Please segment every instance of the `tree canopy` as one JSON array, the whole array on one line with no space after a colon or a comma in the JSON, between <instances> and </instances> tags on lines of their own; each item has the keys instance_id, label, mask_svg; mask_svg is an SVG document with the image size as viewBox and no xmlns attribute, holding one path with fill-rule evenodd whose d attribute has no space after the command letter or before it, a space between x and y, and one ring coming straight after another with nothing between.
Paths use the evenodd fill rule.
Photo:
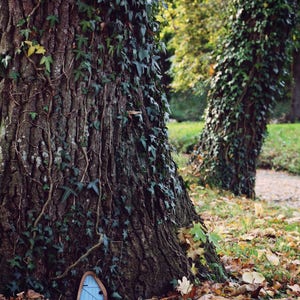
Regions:
<instances>
[{"instance_id":1,"label":"tree canopy","mask_svg":"<svg viewBox=\"0 0 300 300\"><path fill-rule=\"evenodd\" d=\"M169 0L166 7L163 11L163 17L168 22L162 32L162 38L167 40L168 49L171 54L171 66L170 73L173 79L171 85L173 89L184 91L194 88L200 81L204 81L212 75L213 71L213 66L216 62L215 58L218 52L221 39L226 31L226 18L228 18L228 7L229 1L214 0Z\"/></svg>"}]
</instances>

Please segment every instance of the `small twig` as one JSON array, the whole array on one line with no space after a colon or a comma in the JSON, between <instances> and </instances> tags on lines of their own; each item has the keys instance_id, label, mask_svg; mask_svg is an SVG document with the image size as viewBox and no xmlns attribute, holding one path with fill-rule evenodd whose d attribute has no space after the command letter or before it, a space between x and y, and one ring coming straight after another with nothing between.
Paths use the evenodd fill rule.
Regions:
<instances>
[{"instance_id":1,"label":"small twig","mask_svg":"<svg viewBox=\"0 0 300 300\"><path fill-rule=\"evenodd\" d=\"M103 238L102 235L101 235L97 244L96 244L92 247L85 252L87 253L85 253L80 257L72 264L68 267L67 268L62 274L53 278L50 279L52 280L56 280L61 279L66 276L71 269L77 266L80 262L81 261L85 258L94 250L99 247L102 243Z\"/></svg>"},{"instance_id":2,"label":"small twig","mask_svg":"<svg viewBox=\"0 0 300 300\"><path fill-rule=\"evenodd\" d=\"M27 18L28 16L28 21L32 15L33 15L40 5L41 4L41 0L39 0L37 4L28 15Z\"/></svg>"}]
</instances>

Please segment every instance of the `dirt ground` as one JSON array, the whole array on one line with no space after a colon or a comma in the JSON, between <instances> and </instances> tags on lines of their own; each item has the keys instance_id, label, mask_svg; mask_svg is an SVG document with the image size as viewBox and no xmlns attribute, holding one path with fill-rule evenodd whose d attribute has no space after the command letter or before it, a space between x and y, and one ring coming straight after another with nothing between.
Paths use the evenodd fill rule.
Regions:
<instances>
[{"instance_id":1,"label":"dirt ground","mask_svg":"<svg viewBox=\"0 0 300 300\"><path fill-rule=\"evenodd\" d=\"M256 185L255 190L256 192L256 196L260 199L268 201L273 201L276 203L293 207L300 208L300 176L294 176L289 174L285 172L281 172L270 170L266 170L258 169L256 176Z\"/></svg>"}]
</instances>

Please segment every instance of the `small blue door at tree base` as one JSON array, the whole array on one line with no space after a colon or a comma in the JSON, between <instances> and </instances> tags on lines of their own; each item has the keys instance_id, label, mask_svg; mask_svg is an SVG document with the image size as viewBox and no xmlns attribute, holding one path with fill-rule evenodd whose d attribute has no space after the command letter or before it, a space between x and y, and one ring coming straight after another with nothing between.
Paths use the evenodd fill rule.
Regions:
<instances>
[{"instance_id":1,"label":"small blue door at tree base","mask_svg":"<svg viewBox=\"0 0 300 300\"><path fill-rule=\"evenodd\" d=\"M99 285L95 279L94 276L90 275L87 275L84 280L82 287L80 296L79 300L104 300L103 292L102 291Z\"/></svg>"}]
</instances>

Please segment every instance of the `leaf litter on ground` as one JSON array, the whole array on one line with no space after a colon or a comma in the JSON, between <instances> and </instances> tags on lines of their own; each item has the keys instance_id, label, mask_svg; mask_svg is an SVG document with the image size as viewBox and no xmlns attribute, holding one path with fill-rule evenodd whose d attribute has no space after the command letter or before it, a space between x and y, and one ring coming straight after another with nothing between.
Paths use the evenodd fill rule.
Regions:
<instances>
[{"instance_id":1,"label":"leaf litter on ground","mask_svg":"<svg viewBox=\"0 0 300 300\"><path fill-rule=\"evenodd\" d=\"M166 297L160 299L184 299L211 300L234 299L275 299L286 300L295 299L300 300L300 209L281 206L261 200L252 200L245 197L237 197L228 192L221 191L201 186L197 183L197 179L192 176L192 172L187 167L180 170L181 174L188 183L190 196L197 210L208 229L208 236L213 234L218 237L216 244L217 251L226 270L230 275L230 279L224 283L220 283L209 281L201 282L194 286L195 291L193 297L185 298L181 295ZM188 231L182 228L179 232L179 239L189 244L187 255L194 260L200 257L202 253L200 245L201 235L199 231L195 242L192 230Z\"/></svg>"}]
</instances>

